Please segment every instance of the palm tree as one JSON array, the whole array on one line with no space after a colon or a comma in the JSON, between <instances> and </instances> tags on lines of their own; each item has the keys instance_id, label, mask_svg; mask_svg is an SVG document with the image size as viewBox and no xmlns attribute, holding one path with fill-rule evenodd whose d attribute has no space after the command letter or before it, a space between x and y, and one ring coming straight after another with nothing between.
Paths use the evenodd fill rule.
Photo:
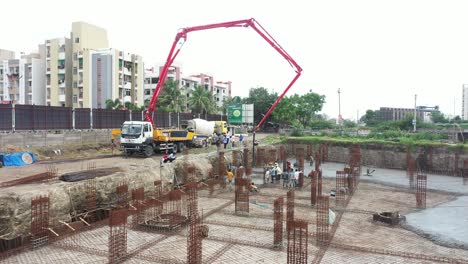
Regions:
<instances>
[{"instance_id":1,"label":"palm tree","mask_svg":"<svg viewBox=\"0 0 468 264\"><path fill-rule=\"evenodd\" d=\"M215 106L214 99L211 93L203 87L201 86L196 86L194 92L193 90L192 95L188 100L188 102L192 109L197 113L203 114L204 113L210 113L214 111L215 110Z\"/></svg>"},{"instance_id":2,"label":"palm tree","mask_svg":"<svg viewBox=\"0 0 468 264\"><path fill-rule=\"evenodd\" d=\"M159 102L161 108L167 110L165 111L177 112L181 112L184 105L185 105L184 101L184 97L181 93L178 82L176 81L169 80L165 82L163 90L161 92L161 98Z\"/></svg>"}]
</instances>

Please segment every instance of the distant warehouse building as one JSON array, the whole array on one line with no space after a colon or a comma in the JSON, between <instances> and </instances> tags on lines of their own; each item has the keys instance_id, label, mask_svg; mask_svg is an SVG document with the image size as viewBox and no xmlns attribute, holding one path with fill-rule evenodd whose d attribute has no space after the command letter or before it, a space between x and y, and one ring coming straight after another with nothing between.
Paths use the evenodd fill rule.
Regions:
<instances>
[{"instance_id":1,"label":"distant warehouse building","mask_svg":"<svg viewBox=\"0 0 468 264\"><path fill-rule=\"evenodd\" d=\"M379 112L379 116L380 120L385 121L396 121L404 119L406 115L410 115L413 116L415 111L414 108L399 108L385 107L381 107ZM431 122L431 117L430 113L433 111L438 111L438 107L432 107L418 106L416 109L416 116L425 122Z\"/></svg>"}]
</instances>

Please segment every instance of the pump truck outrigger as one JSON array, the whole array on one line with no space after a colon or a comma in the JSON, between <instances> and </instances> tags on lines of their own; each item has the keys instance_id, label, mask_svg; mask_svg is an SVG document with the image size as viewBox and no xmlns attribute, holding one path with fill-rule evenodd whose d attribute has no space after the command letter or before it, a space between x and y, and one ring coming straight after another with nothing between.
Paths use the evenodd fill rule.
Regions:
<instances>
[{"instance_id":1,"label":"pump truck outrigger","mask_svg":"<svg viewBox=\"0 0 468 264\"><path fill-rule=\"evenodd\" d=\"M190 131L170 130L156 128L152 115L155 109L158 98L163 87L170 67L179 53L182 46L187 38L187 34L191 32L218 28L245 27L250 27L256 32L276 50L282 56L283 56L295 71L296 75L283 92L279 96L253 130L255 138L255 133L262 125L266 119L282 99L286 93L301 75L302 69L294 60L260 24L254 18L249 19L183 28L177 33L165 63L160 73L159 81L156 86L155 90L145 113L145 121L126 121L122 124L120 147L127 154L138 152L142 153L146 156L150 156L156 151L171 151L176 152L181 150L185 147L189 147L196 134ZM120 132L112 132L113 137Z\"/></svg>"}]
</instances>

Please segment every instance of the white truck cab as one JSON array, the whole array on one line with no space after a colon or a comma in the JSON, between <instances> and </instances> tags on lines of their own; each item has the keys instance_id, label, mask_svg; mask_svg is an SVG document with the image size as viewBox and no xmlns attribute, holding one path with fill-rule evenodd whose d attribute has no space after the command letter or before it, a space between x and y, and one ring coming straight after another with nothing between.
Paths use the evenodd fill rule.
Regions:
<instances>
[{"instance_id":1,"label":"white truck cab","mask_svg":"<svg viewBox=\"0 0 468 264\"><path fill-rule=\"evenodd\" d=\"M131 155L136 152L142 153L148 157L152 155L154 151L153 127L150 122L140 121L125 121L122 126L121 131L120 149L127 155Z\"/></svg>"}]
</instances>

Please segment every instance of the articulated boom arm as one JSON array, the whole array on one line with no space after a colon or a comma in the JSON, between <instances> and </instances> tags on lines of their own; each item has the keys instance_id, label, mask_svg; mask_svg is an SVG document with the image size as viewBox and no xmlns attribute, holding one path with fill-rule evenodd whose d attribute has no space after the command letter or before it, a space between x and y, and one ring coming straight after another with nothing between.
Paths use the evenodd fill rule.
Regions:
<instances>
[{"instance_id":1,"label":"articulated boom arm","mask_svg":"<svg viewBox=\"0 0 468 264\"><path fill-rule=\"evenodd\" d=\"M294 84L301 74L302 69L292 58L276 41L255 19L251 18L251 19L242 20L220 23L184 28L177 33L164 66L161 71L158 83L156 87L148 108L145 114L145 120L150 122L154 125L151 115L154 111L156 107L157 100L163 87L170 67L179 53L181 48L187 37L187 33L195 31L226 27L226 28L235 27L251 27L277 51L283 56L294 69L296 73L296 75L283 92L273 104L255 128L255 130L258 130L266 119L281 100L289 89Z\"/></svg>"}]
</instances>

